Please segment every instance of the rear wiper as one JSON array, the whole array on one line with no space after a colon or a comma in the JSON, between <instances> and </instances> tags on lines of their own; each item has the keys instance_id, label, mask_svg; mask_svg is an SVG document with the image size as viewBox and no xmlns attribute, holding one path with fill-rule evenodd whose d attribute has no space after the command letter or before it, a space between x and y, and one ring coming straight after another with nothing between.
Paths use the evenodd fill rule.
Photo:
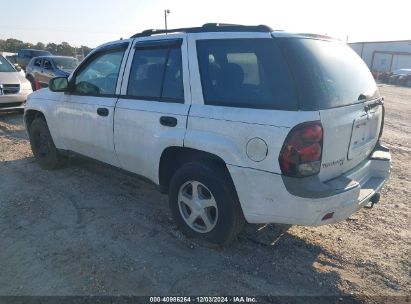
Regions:
<instances>
[{"instance_id":1,"label":"rear wiper","mask_svg":"<svg viewBox=\"0 0 411 304\"><path fill-rule=\"evenodd\" d=\"M364 100L366 100L370 98L372 96L368 96L364 94L360 94L358 98L359 101Z\"/></svg>"}]
</instances>

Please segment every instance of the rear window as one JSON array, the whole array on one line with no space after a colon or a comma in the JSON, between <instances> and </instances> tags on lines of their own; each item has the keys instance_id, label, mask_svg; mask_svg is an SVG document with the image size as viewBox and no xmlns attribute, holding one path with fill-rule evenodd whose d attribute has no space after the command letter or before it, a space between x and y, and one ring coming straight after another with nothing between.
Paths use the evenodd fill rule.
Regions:
<instances>
[{"instance_id":1,"label":"rear window","mask_svg":"<svg viewBox=\"0 0 411 304\"><path fill-rule=\"evenodd\" d=\"M366 100L379 97L379 93L375 82L368 68L363 61L350 47L343 43L333 41L293 38L278 38L277 40L284 54L293 73L299 93L299 102L301 110L309 110L326 109L336 107L344 106L364 101L364 96Z\"/></svg>"},{"instance_id":2,"label":"rear window","mask_svg":"<svg viewBox=\"0 0 411 304\"><path fill-rule=\"evenodd\" d=\"M211 40L197 40L197 49L203 94L205 104L221 106L253 108L293 110L297 108L297 100L296 93L290 72L279 48L276 44L274 39L215 39Z\"/></svg>"}]
</instances>

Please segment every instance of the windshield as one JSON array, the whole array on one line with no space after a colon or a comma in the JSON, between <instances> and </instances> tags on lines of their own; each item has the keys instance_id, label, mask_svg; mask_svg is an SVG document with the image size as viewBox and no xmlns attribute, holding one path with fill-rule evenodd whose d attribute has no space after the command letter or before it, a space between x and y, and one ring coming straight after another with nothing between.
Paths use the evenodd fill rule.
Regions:
<instances>
[{"instance_id":1,"label":"windshield","mask_svg":"<svg viewBox=\"0 0 411 304\"><path fill-rule=\"evenodd\" d=\"M73 58L53 58L54 62L57 68L61 70L73 70L78 66L79 62L77 59Z\"/></svg>"},{"instance_id":2,"label":"windshield","mask_svg":"<svg viewBox=\"0 0 411 304\"><path fill-rule=\"evenodd\" d=\"M279 38L278 41L293 73L298 88L299 94L300 110L312 110L325 109L344 106L364 101L364 95L366 100L379 97L379 92L373 77L367 66L363 61L350 47L343 43L332 41L297 38Z\"/></svg>"},{"instance_id":3,"label":"windshield","mask_svg":"<svg viewBox=\"0 0 411 304\"><path fill-rule=\"evenodd\" d=\"M16 72L16 70L14 68L4 57L0 56L0 72Z\"/></svg>"}]
</instances>

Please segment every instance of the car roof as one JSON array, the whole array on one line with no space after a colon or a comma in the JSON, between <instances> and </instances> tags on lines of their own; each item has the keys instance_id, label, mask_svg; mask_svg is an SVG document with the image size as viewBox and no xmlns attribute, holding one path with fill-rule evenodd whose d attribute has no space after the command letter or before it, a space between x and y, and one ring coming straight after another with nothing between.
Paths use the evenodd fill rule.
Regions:
<instances>
[{"instance_id":1,"label":"car roof","mask_svg":"<svg viewBox=\"0 0 411 304\"><path fill-rule=\"evenodd\" d=\"M149 29L133 35L131 38L145 37L159 34L178 33L195 33L218 32L271 32L274 30L269 27L265 25L260 25L252 26L235 24L219 23L207 23L199 27L194 27L171 29L166 30L162 29Z\"/></svg>"},{"instance_id":2,"label":"car roof","mask_svg":"<svg viewBox=\"0 0 411 304\"><path fill-rule=\"evenodd\" d=\"M24 49L20 49L20 51L38 51L51 53L49 51L45 50L36 49L26 48L22 48Z\"/></svg>"},{"instance_id":3,"label":"car roof","mask_svg":"<svg viewBox=\"0 0 411 304\"><path fill-rule=\"evenodd\" d=\"M168 30L160 29L151 29L145 30L130 37L131 38L147 37L155 35L159 38L165 38L164 36L168 34L179 33L216 33L241 32L270 33L273 37L278 38L303 38L321 40L338 41L342 41L327 35L308 33L295 33L279 30L274 30L270 27L266 25L241 25L237 24L215 23L207 23L199 27L180 28L174 29L166 29Z\"/></svg>"},{"instance_id":4,"label":"car roof","mask_svg":"<svg viewBox=\"0 0 411 304\"><path fill-rule=\"evenodd\" d=\"M274 38L301 38L317 40L324 40L328 41L343 42L340 40L326 35L306 33L294 33L281 30L274 30L270 27L265 25L244 25L220 23L207 23L200 27L195 27L171 29L166 30L162 29L158 30L154 29L145 30L139 33L133 35L128 39L123 39L107 42L93 49L86 57L90 56L90 55L107 47L111 47L115 45L126 44L136 38L146 38L151 40L150 38L157 40L181 38L182 34L187 34L194 33L192 34L205 33L231 33L235 34L240 33L245 33L248 37L250 33L256 33L256 37L268 37L270 36Z\"/></svg>"}]
</instances>

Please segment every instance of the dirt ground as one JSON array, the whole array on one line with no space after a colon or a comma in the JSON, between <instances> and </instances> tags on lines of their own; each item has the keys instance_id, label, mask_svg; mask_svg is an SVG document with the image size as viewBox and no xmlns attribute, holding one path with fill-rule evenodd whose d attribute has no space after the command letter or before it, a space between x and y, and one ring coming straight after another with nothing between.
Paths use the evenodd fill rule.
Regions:
<instances>
[{"instance_id":1,"label":"dirt ground","mask_svg":"<svg viewBox=\"0 0 411 304\"><path fill-rule=\"evenodd\" d=\"M34 161L23 125L21 114L0 114L0 295L273 295L350 295L360 302L381 302L380 296L403 296L411 294L410 265L411 233L410 229L411 149L411 89L382 85L381 91L386 101L386 122L383 141L391 150L393 159L392 177L383 190L381 202L373 209L363 209L342 223L314 228L307 227L270 225L263 226L249 225L238 241L227 248L213 248L186 238L180 234L171 220L166 198L152 186L126 173L96 162L76 157L71 160L69 166L57 171L43 171Z\"/></svg>"}]
</instances>

